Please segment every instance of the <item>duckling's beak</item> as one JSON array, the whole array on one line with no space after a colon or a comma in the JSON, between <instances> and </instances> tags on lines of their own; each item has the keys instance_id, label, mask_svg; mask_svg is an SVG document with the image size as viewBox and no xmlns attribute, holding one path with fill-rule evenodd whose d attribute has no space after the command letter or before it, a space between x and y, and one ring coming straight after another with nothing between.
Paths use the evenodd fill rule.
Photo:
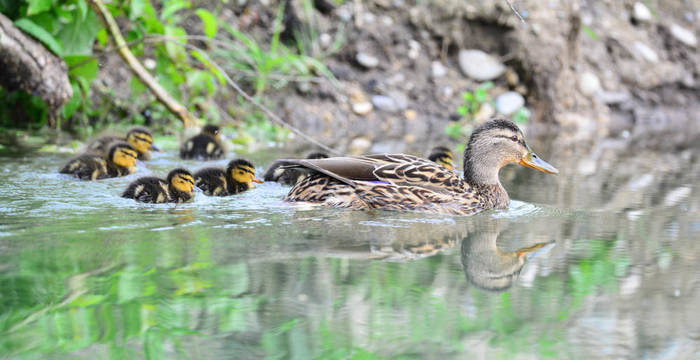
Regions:
<instances>
[{"instance_id":1,"label":"duckling's beak","mask_svg":"<svg viewBox=\"0 0 700 360\"><path fill-rule=\"evenodd\" d=\"M265 182L262 180L256 179L258 178L253 178L252 181L256 183L261 184Z\"/></svg>"},{"instance_id":2,"label":"duckling's beak","mask_svg":"<svg viewBox=\"0 0 700 360\"><path fill-rule=\"evenodd\" d=\"M559 173L558 169L557 169L545 161L543 160L532 151L528 149L528 154L520 160L519 164L528 167L530 167L548 174L557 174Z\"/></svg>"},{"instance_id":3,"label":"duckling's beak","mask_svg":"<svg viewBox=\"0 0 700 360\"><path fill-rule=\"evenodd\" d=\"M151 151L160 152L161 152L161 149L156 146L153 143L150 148Z\"/></svg>"}]
</instances>

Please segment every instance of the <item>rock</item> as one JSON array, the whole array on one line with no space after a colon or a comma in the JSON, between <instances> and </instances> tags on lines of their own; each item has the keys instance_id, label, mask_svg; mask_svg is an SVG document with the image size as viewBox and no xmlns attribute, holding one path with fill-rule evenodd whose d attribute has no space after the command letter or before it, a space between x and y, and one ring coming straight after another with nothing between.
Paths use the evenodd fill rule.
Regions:
<instances>
[{"instance_id":1,"label":"rock","mask_svg":"<svg viewBox=\"0 0 700 360\"><path fill-rule=\"evenodd\" d=\"M505 115L509 115L513 113L525 105L525 101L522 95L516 92L510 91L498 96L496 100L496 106L498 113Z\"/></svg>"},{"instance_id":2,"label":"rock","mask_svg":"<svg viewBox=\"0 0 700 360\"><path fill-rule=\"evenodd\" d=\"M579 88L582 94L588 97L591 97L600 92L602 89L600 81L597 75L592 72L588 71L583 71L579 76L579 83L578 81Z\"/></svg>"},{"instance_id":3,"label":"rock","mask_svg":"<svg viewBox=\"0 0 700 360\"><path fill-rule=\"evenodd\" d=\"M146 58L145 60L144 58L143 64L146 69L151 70L155 69L157 64L155 60L151 58Z\"/></svg>"},{"instance_id":4,"label":"rock","mask_svg":"<svg viewBox=\"0 0 700 360\"><path fill-rule=\"evenodd\" d=\"M327 48L331 46L333 41L332 36L327 33L323 33L319 36L319 40L320 44L323 48Z\"/></svg>"},{"instance_id":5,"label":"rock","mask_svg":"<svg viewBox=\"0 0 700 360\"><path fill-rule=\"evenodd\" d=\"M516 87L519 83L519 77L518 75L515 71L510 68L508 68L505 73L505 77L507 82L509 86L514 87Z\"/></svg>"},{"instance_id":6,"label":"rock","mask_svg":"<svg viewBox=\"0 0 700 360\"><path fill-rule=\"evenodd\" d=\"M409 109L405 111L404 112L404 117L408 120L413 120L417 118L417 113L415 110Z\"/></svg>"},{"instance_id":7,"label":"rock","mask_svg":"<svg viewBox=\"0 0 700 360\"><path fill-rule=\"evenodd\" d=\"M351 107L353 112L358 115L362 115L363 116L368 114L373 110L373 106L372 103L365 101L360 101L362 102L358 102L352 103Z\"/></svg>"},{"instance_id":8,"label":"rock","mask_svg":"<svg viewBox=\"0 0 700 360\"><path fill-rule=\"evenodd\" d=\"M688 46L693 47L697 47L697 39L694 33L676 24L672 24L670 28L671 34L678 40Z\"/></svg>"},{"instance_id":9,"label":"rock","mask_svg":"<svg viewBox=\"0 0 700 360\"><path fill-rule=\"evenodd\" d=\"M480 123L481 123L489 119L494 115L496 111L493 106L489 103L484 103L477 112L474 116L474 118L475 122Z\"/></svg>"},{"instance_id":10,"label":"rock","mask_svg":"<svg viewBox=\"0 0 700 360\"><path fill-rule=\"evenodd\" d=\"M643 22L652 20L652 15L650 11L646 5L640 2L636 2L634 5L633 10L633 18L638 21Z\"/></svg>"},{"instance_id":11,"label":"rock","mask_svg":"<svg viewBox=\"0 0 700 360\"><path fill-rule=\"evenodd\" d=\"M626 92L614 92L600 91L597 95L600 100L604 103L609 105L614 104L619 104L625 102L631 98L630 94Z\"/></svg>"},{"instance_id":12,"label":"rock","mask_svg":"<svg viewBox=\"0 0 700 360\"><path fill-rule=\"evenodd\" d=\"M675 205L679 203L691 194L691 188L686 186L682 186L675 189L669 192L665 197L663 202L665 206L671 206Z\"/></svg>"},{"instance_id":13,"label":"rock","mask_svg":"<svg viewBox=\"0 0 700 360\"><path fill-rule=\"evenodd\" d=\"M352 140L349 146L349 153L352 155L360 155L366 152L370 148L372 144L370 140L366 137L361 136L356 138Z\"/></svg>"},{"instance_id":14,"label":"rock","mask_svg":"<svg viewBox=\"0 0 700 360\"><path fill-rule=\"evenodd\" d=\"M421 47L420 43L414 40L410 40L408 44L409 46L409 50L407 56L411 59L415 59L419 56Z\"/></svg>"},{"instance_id":15,"label":"rock","mask_svg":"<svg viewBox=\"0 0 700 360\"><path fill-rule=\"evenodd\" d=\"M379 65L379 59L373 56L363 52L358 52L356 55L356 61L362 66L366 68L373 68Z\"/></svg>"},{"instance_id":16,"label":"rock","mask_svg":"<svg viewBox=\"0 0 700 360\"><path fill-rule=\"evenodd\" d=\"M431 71L432 77L437 78L446 76L448 72L448 69L439 61L433 61L431 64Z\"/></svg>"},{"instance_id":17,"label":"rock","mask_svg":"<svg viewBox=\"0 0 700 360\"><path fill-rule=\"evenodd\" d=\"M376 95L371 98L372 103L377 109L388 112L396 112L400 110L398 105L391 97L387 96L380 95Z\"/></svg>"},{"instance_id":18,"label":"rock","mask_svg":"<svg viewBox=\"0 0 700 360\"><path fill-rule=\"evenodd\" d=\"M465 75L477 81L485 81L494 79L500 76L505 70L505 66L496 58L480 50L460 50L458 57L458 60L460 68Z\"/></svg>"},{"instance_id":19,"label":"rock","mask_svg":"<svg viewBox=\"0 0 700 360\"><path fill-rule=\"evenodd\" d=\"M387 94L390 98L394 100L395 103L399 110L403 110L407 108L409 103L409 99L408 98L403 92L397 91L389 91Z\"/></svg>"},{"instance_id":20,"label":"rock","mask_svg":"<svg viewBox=\"0 0 700 360\"><path fill-rule=\"evenodd\" d=\"M638 54L644 59L650 62L654 63L658 63L659 60L658 56L655 51L641 41L637 41L634 43L634 47Z\"/></svg>"}]
</instances>

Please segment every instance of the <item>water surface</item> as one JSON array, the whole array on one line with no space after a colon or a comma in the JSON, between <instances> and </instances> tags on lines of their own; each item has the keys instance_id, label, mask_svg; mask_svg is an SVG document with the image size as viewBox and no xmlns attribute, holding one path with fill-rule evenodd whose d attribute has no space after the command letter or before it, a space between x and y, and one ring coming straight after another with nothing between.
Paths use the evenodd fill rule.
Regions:
<instances>
[{"instance_id":1,"label":"water surface","mask_svg":"<svg viewBox=\"0 0 700 360\"><path fill-rule=\"evenodd\" d=\"M0 358L159 358L424 359L563 358L700 359L700 197L698 177L639 172L630 177L607 175L604 186L564 171L558 178L523 169L505 168L501 177L514 200L509 209L462 217L383 212L363 212L291 206L280 201L289 188L272 183L260 185L256 190L226 198L213 198L197 193L193 204L146 205L118 197L129 182L144 174L164 176L171 167L184 165L193 171L205 165L160 153L129 177L84 183L55 173L70 155L42 154L0 159ZM272 154L251 154L256 165L268 165ZM518 257L518 251L540 244L544 246L531 255Z\"/></svg>"}]
</instances>

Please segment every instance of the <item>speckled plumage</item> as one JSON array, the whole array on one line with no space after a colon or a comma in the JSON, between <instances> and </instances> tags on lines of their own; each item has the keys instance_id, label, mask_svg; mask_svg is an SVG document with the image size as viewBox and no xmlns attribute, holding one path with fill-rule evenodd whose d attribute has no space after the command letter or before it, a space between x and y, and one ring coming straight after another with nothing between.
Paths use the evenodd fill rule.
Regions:
<instances>
[{"instance_id":1,"label":"speckled plumage","mask_svg":"<svg viewBox=\"0 0 700 360\"><path fill-rule=\"evenodd\" d=\"M210 160L221 159L225 156L225 151L218 138L220 130L218 126L212 125L205 125L199 134L192 137L183 143L180 149L180 157L183 159Z\"/></svg>"},{"instance_id":2,"label":"speckled plumage","mask_svg":"<svg viewBox=\"0 0 700 360\"><path fill-rule=\"evenodd\" d=\"M232 176L232 170L238 166L255 167L249 162L242 159L235 159L228 163L227 170L220 167L210 167L201 169L194 174L194 179L195 185L202 190L205 195L212 196L227 196L237 194L248 190L255 187L250 183L244 183L236 181Z\"/></svg>"},{"instance_id":3,"label":"speckled plumage","mask_svg":"<svg viewBox=\"0 0 700 360\"><path fill-rule=\"evenodd\" d=\"M284 162L274 162L264 175L264 181L268 181L277 182L281 184L292 186L307 176L309 172L299 168L283 168ZM319 152L315 152L310 154L305 158L310 159L320 159L329 157L327 154Z\"/></svg>"},{"instance_id":4,"label":"speckled plumage","mask_svg":"<svg viewBox=\"0 0 700 360\"><path fill-rule=\"evenodd\" d=\"M118 142L128 142L129 135L137 136L142 134L145 135L145 140L149 140L152 142L153 137L151 133L146 127L136 126L130 129L125 137L123 137L108 135L99 137L91 141L86 148L86 152L95 154L106 157L111 146L112 145ZM143 160L148 160L152 157L150 151L140 151L131 144L138 154L138 159Z\"/></svg>"},{"instance_id":5,"label":"speckled plumage","mask_svg":"<svg viewBox=\"0 0 700 360\"><path fill-rule=\"evenodd\" d=\"M64 167L59 170L60 173L74 176L82 180L97 180L107 178L119 177L128 175L132 173L132 169L115 164L113 160L114 152L120 147L124 147L136 153L134 149L124 142L119 142L112 145L108 154L108 158L106 159L99 155L95 154L87 153L79 155L69 160Z\"/></svg>"},{"instance_id":6,"label":"speckled plumage","mask_svg":"<svg viewBox=\"0 0 700 360\"><path fill-rule=\"evenodd\" d=\"M128 198L147 203L179 203L191 201L193 197L192 192L179 191L172 183L173 179L176 175L184 175L188 177L188 180L191 184L192 176L187 170L181 169L176 169L170 172L166 180L155 177L142 177L136 180L129 185L122 195L123 198Z\"/></svg>"}]
</instances>

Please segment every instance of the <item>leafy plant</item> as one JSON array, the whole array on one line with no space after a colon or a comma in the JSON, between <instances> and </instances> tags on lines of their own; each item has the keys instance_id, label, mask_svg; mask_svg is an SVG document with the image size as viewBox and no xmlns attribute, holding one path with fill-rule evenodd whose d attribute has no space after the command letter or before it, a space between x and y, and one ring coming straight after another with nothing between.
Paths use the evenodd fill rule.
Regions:
<instances>
[{"instance_id":1,"label":"leafy plant","mask_svg":"<svg viewBox=\"0 0 700 360\"><path fill-rule=\"evenodd\" d=\"M491 81L480 84L473 92L463 92L463 105L459 106L457 110L458 114L471 120L473 120L473 116L477 114L483 104L491 100L487 92L495 85Z\"/></svg>"}]
</instances>

